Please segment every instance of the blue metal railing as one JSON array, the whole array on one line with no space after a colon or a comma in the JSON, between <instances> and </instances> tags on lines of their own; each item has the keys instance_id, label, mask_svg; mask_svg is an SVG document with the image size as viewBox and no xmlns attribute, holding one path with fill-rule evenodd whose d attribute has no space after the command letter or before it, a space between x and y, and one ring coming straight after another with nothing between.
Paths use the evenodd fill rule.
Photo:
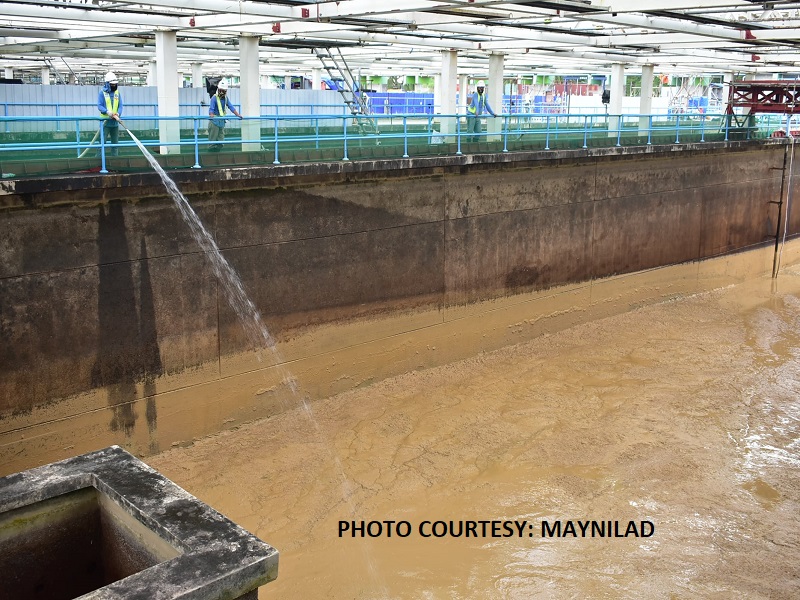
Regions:
<instances>
[{"instance_id":1,"label":"blue metal railing","mask_svg":"<svg viewBox=\"0 0 800 600\"><path fill-rule=\"evenodd\" d=\"M396 146L406 159L416 152L423 155L422 146L457 155L480 149L467 145L476 142L494 142L500 144L502 152L508 152L510 144L538 143L543 150L550 150L555 143L564 142L576 148L586 148L595 141L600 145L648 145L655 142L680 144L682 140L705 142L709 138L729 140L734 130L741 139L768 135L772 130L788 128L779 115L748 118L747 127L739 126L728 116L719 114L689 115L649 115L551 114L521 113L499 115L496 119L489 117L492 131L467 132L461 115L428 115L358 116L335 114L292 114L288 113L233 119L223 142L210 142L204 133L208 120L207 114L161 118L146 114L125 117L122 122L148 147L159 147L166 153L193 153L195 169L202 166L202 158L214 143L231 150L268 151L273 154L273 163L278 165L287 150L305 149L332 149L336 157L327 159L349 160L355 146ZM95 117L0 117L1 125L13 124L24 131L0 137L0 160L27 160L36 158L36 152L75 157L89 154L100 159L101 172L105 172L108 155L136 146L121 135L119 143L112 146L98 130L105 130L105 121ZM24 129L40 122L57 122L63 138L36 142L2 138L25 137ZM368 128L359 127L359 120L370 119L374 124ZM160 129L160 139L152 139ZM93 145L90 137L95 134L96 139Z\"/></svg>"},{"instance_id":2,"label":"blue metal railing","mask_svg":"<svg viewBox=\"0 0 800 600\"><path fill-rule=\"evenodd\" d=\"M7 102L0 103L3 109L2 117L66 117L70 120L83 116L97 116L96 104L60 102L53 103ZM323 115L336 114L344 117L350 113L348 107L343 104L307 104L300 106L296 104L273 104L260 104L261 115L303 115L303 119L311 118L318 114ZM126 103L124 105L124 115L136 114L138 120L145 115L158 120L158 105L154 103ZM208 101L179 104L179 115L189 117L208 117ZM54 131L59 132L63 131L63 120L54 120ZM6 121L3 128L6 133L11 133L10 121ZM31 115L32 110L49 114ZM241 104L233 103L237 110L241 112Z\"/></svg>"}]
</instances>

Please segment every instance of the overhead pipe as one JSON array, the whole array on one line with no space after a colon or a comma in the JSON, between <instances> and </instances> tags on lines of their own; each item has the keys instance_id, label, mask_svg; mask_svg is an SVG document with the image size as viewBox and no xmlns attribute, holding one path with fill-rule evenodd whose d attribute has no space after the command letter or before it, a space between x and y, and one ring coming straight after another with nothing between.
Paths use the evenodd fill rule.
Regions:
<instances>
[{"instance_id":1,"label":"overhead pipe","mask_svg":"<svg viewBox=\"0 0 800 600\"><path fill-rule=\"evenodd\" d=\"M229 13L244 16L260 16L283 19L290 19L296 13L291 7L247 0L143 0L136 3L141 5L157 7L182 9L194 13L201 11L206 11L214 13Z\"/></svg>"},{"instance_id":2,"label":"overhead pipe","mask_svg":"<svg viewBox=\"0 0 800 600\"><path fill-rule=\"evenodd\" d=\"M404 45L438 47L437 48L452 49L477 50L479 45L474 42L469 42L460 40L440 39L427 37L409 36L394 34L383 34L349 31L339 31L335 32L325 32L315 33L307 38L312 39L316 38L366 42L391 43ZM294 38L288 38L288 41Z\"/></svg>"},{"instance_id":3,"label":"overhead pipe","mask_svg":"<svg viewBox=\"0 0 800 600\"><path fill-rule=\"evenodd\" d=\"M504 37L517 41L522 35L529 40L533 40L590 46L597 45L591 43L592 37L569 34L554 33L510 27L452 23L454 24L430 25L418 25L418 29L470 35L481 35L493 37Z\"/></svg>"},{"instance_id":4,"label":"overhead pipe","mask_svg":"<svg viewBox=\"0 0 800 600\"><path fill-rule=\"evenodd\" d=\"M673 18L642 16L624 13L616 13L616 16L591 13L581 14L581 20L598 22L616 25L694 34L699 36L741 41L745 39L745 32L738 29L692 23L686 23Z\"/></svg>"},{"instance_id":5,"label":"overhead pipe","mask_svg":"<svg viewBox=\"0 0 800 600\"><path fill-rule=\"evenodd\" d=\"M446 0L442 1L430 0L405 0L402 5L392 2L384 2L373 0L343 0L314 3L292 7L296 18L300 18L307 13L309 18L321 19L350 18L361 17L366 18L373 16L395 12L400 7L405 12L421 11L422 12L448 8L473 9L484 6L496 7L498 0L476 0L466 3L462 0ZM505 5L522 4L528 4L530 0L505 0L501 3ZM603 7L599 10L609 10Z\"/></svg>"},{"instance_id":6,"label":"overhead pipe","mask_svg":"<svg viewBox=\"0 0 800 600\"><path fill-rule=\"evenodd\" d=\"M58 21L69 20L88 22L120 24L172 28L180 28L188 26L188 18L178 17L169 17L139 13L110 12L97 10L89 10L77 8L59 8L48 6L15 4L4 1L2 9L2 16L24 17L36 19L45 19Z\"/></svg>"}]
</instances>

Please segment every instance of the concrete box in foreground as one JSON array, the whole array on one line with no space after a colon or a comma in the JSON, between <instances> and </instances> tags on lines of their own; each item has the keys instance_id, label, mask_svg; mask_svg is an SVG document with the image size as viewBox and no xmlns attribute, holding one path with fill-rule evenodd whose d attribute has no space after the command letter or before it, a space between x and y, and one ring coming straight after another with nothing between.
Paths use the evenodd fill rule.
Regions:
<instances>
[{"instance_id":1,"label":"concrete box in foreground","mask_svg":"<svg viewBox=\"0 0 800 600\"><path fill-rule=\"evenodd\" d=\"M116 445L102 450L5 477L0 480L0 599L41 599L56 600L171 599L214 600L244 598L255 600L258 587L277 578L278 551L248 533Z\"/></svg>"}]
</instances>

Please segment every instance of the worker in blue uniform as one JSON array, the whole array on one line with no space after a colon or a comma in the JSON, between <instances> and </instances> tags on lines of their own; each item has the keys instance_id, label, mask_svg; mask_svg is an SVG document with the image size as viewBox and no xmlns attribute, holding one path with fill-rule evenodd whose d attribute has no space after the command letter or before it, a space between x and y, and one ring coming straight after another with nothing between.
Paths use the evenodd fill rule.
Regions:
<instances>
[{"instance_id":1,"label":"worker in blue uniform","mask_svg":"<svg viewBox=\"0 0 800 600\"><path fill-rule=\"evenodd\" d=\"M110 139L111 146L109 150L110 155L115 156L118 154L119 124L123 109L123 101L118 86L118 79L114 72L107 72L104 78L104 85L99 92L98 97L97 106L101 116L104 120L103 127L105 141Z\"/></svg>"},{"instance_id":2,"label":"worker in blue uniform","mask_svg":"<svg viewBox=\"0 0 800 600\"><path fill-rule=\"evenodd\" d=\"M483 81L479 81L476 90L471 96L467 105L467 127L468 141L473 142L478 142L482 131L482 122L481 117L485 111L493 117L497 116L493 110L489 103L488 98L485 94L485 85Z\"/></svg>"},{"instance_id":3,"label":"worker in blue uniform","mask_svg":"<svg viewBox=\"0 0 800 600\"><path fill-rule=\"evenodd\" d=\"M235 108L227 96L228 86L228 81L222 78L217 85L217 92L211 97L209 105L209 114L210 120L208 128L208 138L211 143L208 150L212 152L218 152L223 148L220 142L224 141L224 130L226 122L226 116L229 111L242 120L241 114L237 112Z\"/></svg>"}]
</instances>

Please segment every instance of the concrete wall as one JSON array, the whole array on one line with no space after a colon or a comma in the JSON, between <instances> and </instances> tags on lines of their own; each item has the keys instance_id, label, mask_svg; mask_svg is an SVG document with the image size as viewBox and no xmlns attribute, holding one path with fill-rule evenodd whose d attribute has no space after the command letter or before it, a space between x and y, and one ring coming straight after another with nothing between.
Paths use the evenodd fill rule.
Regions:
<instances>
[{"instance_id":1,"label":"concrete wall","mask_svg":"<svg viewBox=\"0 0 800 600\"><path fill-rule=\"evenodd\" d=\"M532 153L174 173L174 177L238 273L278 344L281 356L255 356L206 261L155 175L127 175L4 182L0 206L0 475L117 442L142 455L290 407L296 400L281 384L288 368L310 398L322 397L409 370L444 363L646 302L730 282L731 278L703 278L701 260L748 248L762 248L756 273L770 271L780 198L786 144L736 142L676 152L669 148ZM652 277L645 270L683 263L671 276ZM623 292L606 283L640 271ZM800 232L800 211L793 211L789 232Z\"/></svg>"}]
</instances>

